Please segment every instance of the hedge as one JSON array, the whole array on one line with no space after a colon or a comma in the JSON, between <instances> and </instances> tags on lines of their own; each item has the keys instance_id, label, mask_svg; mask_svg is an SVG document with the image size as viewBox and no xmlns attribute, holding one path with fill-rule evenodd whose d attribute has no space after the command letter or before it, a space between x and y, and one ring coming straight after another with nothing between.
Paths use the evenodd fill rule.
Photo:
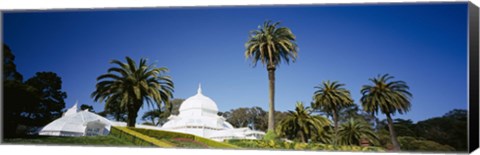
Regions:
<instances>
[{"instance_id":1,"label":"hedge","mask_svg":"<svg viewBox=\"0 0 480 155\"><path fill-rule=\"evenodd\" d=\"M168 142L153 138L125 127L118 127L112 126L110 131L110 135L117 137L121 139L126 140L140 146L155 146L169 148L174 147L176 146Z\"/></svg>"},{"instance_id":2,"label":"hedge","mask_svg":"<svg viewBox=\"0 0 480 155\"><path fill-rule=\"evenodd\" d=\"M149 136L152 137L159 139L168 138L166 139L179 138L184 138L191 139L195 141L203 143L213 148L231 148L236 149L240 148L240 147L230 144L216 141L198 136L193 135L184 133L181 133L168 131L154 130L150 129L132 128L128 128L130 129Z\"/></svg>"},{"instance_id":3,"label":"hedge","mask_svg":"<svg viewBox=\"0 0 480 155\"><path fill-rule=\"evenodd\" d=\"M258 149L273 149L296 150L313 150L336 151L378 151L382 152L385 150L382 148L369 146L371 147L351 146L337 146L326 144L313 143L285 142L270 140L255 140L237 139L233 139L231 140L227 140L225 141L229 143L240 147Z\"/></svg>"}]
</instances>

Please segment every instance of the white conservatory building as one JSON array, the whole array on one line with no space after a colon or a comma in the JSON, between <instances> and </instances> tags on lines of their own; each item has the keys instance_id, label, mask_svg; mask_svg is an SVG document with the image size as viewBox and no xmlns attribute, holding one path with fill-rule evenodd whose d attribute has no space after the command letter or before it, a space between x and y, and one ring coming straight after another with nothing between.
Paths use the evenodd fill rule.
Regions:
<instances>
[{"instance_id":1,"label":"white conservatory building","mask_svg":"<svg viewBox=\"0 0 480 155\"><path fill-rule=\"evenodd\" d=\"M163 130L186 133L192 134L219 141L223 141L225 139L260 139L266 134L261 131L255 131L248 128L234 128L231 124L226 121L224 117L218 115L218 111L217 104L213 100L208 97L203 95L202 92L201 87L199 86L197 94L185 100L181 105L179 109L179 116L173 115L169 116L169 121L164 124L161 128Z\"/></svg>"},{"instance_id":2,"label":"white conservatory building","mask_svg":"<svg viewBox=\"0 0 480 155\"><path fill-rule=\"evenodd\" d=\"M211 139L218 141L222 141L226 139L261 139L265 134L264 132L252 130L248 128L234 128L231 124L226 121L224 117L218 115L218 109L216 103L208 97L203 95L200 85L197 94L185 100L181 105L179 109L179 115L171 115L166 123L162 127L136 124L136 128L141 128L157 130L171 131L191 134ZM110 126L126 126L126 122L118 122L109 120L87 110L80 111L78 108L76 104L65 112L63 116L47 125L40 130L38 134L40 135L59 136L85 136L108 135L110 131Z\"/></svg>"},{"instance_id":3,"label":"white conservatory building","mask_svg":"<svg viewBox=\"0 0 480 155\"><path fill-rule=\"evenodd\" d=\"M62 117L48 124L39 131L38 135L61 136L85 136L106 135L110 132L111 122L103 117L91 112L87 110L79 111L76 102L76 104L65 112Z\"/></svg>"}]
</instances>

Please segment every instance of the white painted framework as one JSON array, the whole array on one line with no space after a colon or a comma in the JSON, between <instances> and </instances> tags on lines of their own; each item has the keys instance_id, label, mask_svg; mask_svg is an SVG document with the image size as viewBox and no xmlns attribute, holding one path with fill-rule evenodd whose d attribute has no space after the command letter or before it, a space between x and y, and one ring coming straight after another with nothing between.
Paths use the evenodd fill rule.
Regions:
<instances>
[{"instance_id":1,"label":"white painted framework","mask_svg":"<svg viewBox=\"0 0 480 155\"><path fill-rule=\"evenodd\" d=\"M141 128L186 133L195 135L219 141L222 141L226 139L261 139L265 134L264 132L252 130L248 128L235 128L223 117L218 115L218 111L217 104L210 98L202 94L201 86L199 86L197 94L185 100L181 105L179 109L179 115L171 115L168 121L161 127L137 124L136 127ZM76 103L75 105L66 111L62 117L48 124L40 130L39 135L62 136L85 136L108 135L111 126L126 126L126 122L119 122L111 121L87 110L79 111Z\"/></svg>"},{"instance_id":2,"label":"white painted framework","mask_svg":"<svg viewBox=\"0 0 480 155\"><path fill-rule=\"evenodd\" d=\"M248 128L235 128L223 117L218 115L218 111L217 104L213 100L208 97L203 95L202 91L200 84L197 93L197 94L185 100L181 105L179 109L179 116L173 115L169 116L169 121L164 124L160 129L169 131L187 133L208 138L219 141L222 141L226 139L258 139L262 138L265 134L264 132L252 130Z\"/></svg>"}]
</instances>

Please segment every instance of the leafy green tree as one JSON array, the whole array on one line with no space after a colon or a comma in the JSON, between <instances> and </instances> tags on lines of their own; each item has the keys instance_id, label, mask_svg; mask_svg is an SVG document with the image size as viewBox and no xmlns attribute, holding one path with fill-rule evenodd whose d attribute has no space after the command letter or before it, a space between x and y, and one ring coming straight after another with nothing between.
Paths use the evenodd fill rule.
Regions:
<instances>
[{"instance_id":1,"label":"leafy green tree","mask_svg":"<svg viewBox=\"0 0 480 155\"><path fill-rule=\"evenodd\" d=\"M263 130L263 131L267 129L267 112L262 109L263 108L257 107L253 107L249 108L241 108L233 109L229 111L222 114L226 119L226 120L232 124L232 126L239 128L240 127L249 127L256 130Z\"/></svg>"},{"instance_id":2,"label":"leafy green tree","mask_svg":"<svg viewBox=\"0 0 480 155\"><path fill-rule=\"evenodd\" d=\"M382 147L387 149L388 150L392 150L393 148L393 147L390 136L388 129L381 128L377 128L379 129L376 129L376 134L378 138L379 142L379 145ZM386 124L385 122L385 126L387 126Z\"/></svg>"},{"instance_id":3,"label":"leafy green tree","mask_svg":"<svg viewBox=\"0 0 480 155\"><path fill-rule=\"evenodd\" d=\"M178 115L179 113L179 109L181 105L185 99L178 98L174 98L176 99L171 100L170 105L172 106L166 108L169 108L164 110L168 113L167 117L171 115Z\"/></svg>"},{"instance_id":4,"label":"leafy green tree","mask_svg":"<svg viewBox=\"0 0 480 155\"><path fill-rule=\"evenodd\" d=\"M467 117L468 113L467 110L463 109L454 109L450 111L443 115L444 118L449 118L462 121L467 121Z\"/></svg>"},{"instance_id":5,"label":"leafy green tree","mask_svg":"<svg viewBox=\"0 0 480 155\"><path fill-rule=\"evenodd\" d=\"M350 119L354 119L363 118L361 117L363 116L359 115L360 109L357 104L351 104L343 108L338 112L339 118L338 122L341 124L348 122Z\"/></svg>"},{"instance_id":6,"label":"leafy green tree","mask_svg":"<svg viewBox=\"0 0 480 155\"><path fill-rule=\"evenodd\" d=\"M362 121L366 121L368 123L372 126L374 126L376 122L376 118L370 114L367 113L359 108L357 104L351 104L346 107L341 109L339 112L339 122L340 124L348 122L351 119Z\"/></svg>"},{"instance_id":7,"label":"leafy green tree","mask_svg":"<svg viewBox=\"0 0 480 155\"><path fill-rule=\"evenodd\" d=\"M169 70L163 67L158 68L153 65L147 65L146 59L141 59L137 67L136 62L129 57L126 57L126 64L118 60L112 60L111 63L117 65L117 66L108 69L108 73L98 76L97 81L96 89L91 95L94 101L105 102L106 105L110 104L114 104L119 106L127 111L127 126L134 127L139 109L146 103L149 106L155 106L160 109L162 107L162 103L166 105L170 103L169 101L172 97L173 87L174 87L173 82L169 76L163 74Z\"/></svg>"},{"instance_id":8,"label":"leafy green tree","mask_svg":"<svg viewBox=\"0 0 480 155\"><path fill-rule=\"evenodd\" d=\"M298 135L300 136L300 140L305 143L314 135L314 132L323 132L323 127L330 125L330 121L326 118L321 116L315 115L311 115L313 110L309 107L304 107L303 102L297 102L296 105L295 111L288 111L286 118L279 122L279 125L276 132L283 136L287 136L288 139L294 138Z\"/></svg>"},{"instance_id":9,"label":"leafy green tree","mask_svg":"<svg viewBox=\"0 0 480 155\"><path fill-rule=\"evenodd\" d=\"M171 99L169 106L163 106L165 107L160 110L162 112L159 116L158 121L158 125L162 125L168 121L168 117L170 117L172 115L178 115L179 113L179 109L181 105L185 99L177 98L172 100Z\"/></svg>"},{"instance_id":10,"label":"leafy green tree","mask_svg":"<svg viewBox=\"0 0 480 155\"><path fill-rule=\"evenodd\" d=\"M34 129L43 126L61 116L62 110L65 106L66 92L61 91L61 78L54 73L50 72L38 72L35 76L29 79L24 84L17 80L8 80L4 81L5 98L4 102L5 114L4 113L5 123L10 124L5 128L5 134L8 138L12 134L12 137L19 136L26 133L16 130L19 125L26 126L27 130Z\"/></svg>"},{"instance_id":11,"label":"leafy green tree","mask_svg":"<svg viewBox=\"0 0 480 155\"><path fill-rule=\"evenodd\" d=\"M413 121L409 119L405 120L406 119L402 119L396 118L398 119L394 119L394 128L397 134L397 136L407 136L416 137L416 135L415 130L416 126L413 122Z\"/></svg>"},{"instance_id":12,"label":"leafy green tree","mask_svg":"<svg viewBox=\"0 0 480 155\"><path fill-rule=\"evenodd\" d=\"M258 61L267 66L266 67L268 72L269 82L269 109L268 126L268 130L274 130L274 117L275 107L274 109L275 73L276 67L283 61L288 64L291 60L295 62L297 55L297 46L295 42L296 37L289 28L285 27L277 27L280 23L278 22L273 24L269 21L265 21L263 26L259 26L257 30L250 31L249 39L245 45L246 49L245 54L246 59L251 58L251 59L255 67Z\"/></svg>"},{"instance_id":13,"label":"leafy green tree","mask_svg":"<svg viewBox=\"0 0 480 155\"><path fill-rule=\"evenodd\" d=\"M393 124L392 116L397 112L401 114L408 112L411 106L410 101L412 94L408 91L409 87L407 86L406 82L402 81L391 81L394 77L387 74L369 79L374 85L364 85L361 90L362 95L361 100L363 108L365 111L374 115L378 114L378 110L379 111L386 115L391 139L394 147L393 149L397 151L401 150L397 139Z\"/></svg>"},{"instance_id":14,"label":"leafy green tree","mask_svg":"<svg viewBox=\"0 0 480 155\"><path fill-rule=\"evenodd\" d=\"M440 144L434 141L427 140L414 138L415 137L405 136L399 136L398 138L399 142L402 147L403 150L411 151L428 152L445 152L454 151L456 150L452 147L448 145L446 145Z\"/></svg>"},{"instance_id":15,"label":"leafy green tree","mask_svg":"<svg viewBox=\"0 0 480 155\"><path fill-rule=\"evenodd\" d=\"M4 109L3 113L4 123L9 125L3 125L3 129L5 137L16 137L25 134L16 129L19 125L30 126L40 126L46 124L50 120L58 117L60 112L64 105L63 99L67 96L61 96L65 92L61 92L61 81L59 77L55 75L55 77L46 77L44 73L37 73L36 76L31 78L25 83L23 83L23 76L16 70L16 66L14 62L15 57L11 50L7 45L3 44L3 70L4 102L3 101Z\"/></svg>"},{"instance_id":16,"label":"leafy green tree","mask_svg":"<svg viewBox=\"0 0 480 155\"><path fill-rule=\"evenodd\" d=\"M393 125L397 136L406 136L415 137L417 136L416 129L416 124L414 124L412 120L408 119L407 120L399 118L393 120ZM385 118L377 123L377 130L389 130L387 121Z\"/></svg>"},{"instance_id":17,"label":"leafy green tree","mask_svg":"<svg viewBox=\"0 0 480 155\"><path fill-rule=\"evenodd\" d=\"M8 45L4 44L3 45L3 80L12 80L20 82L23 82L23 76L16 70L16 66L14 62L15 58L15 57Z\"/></svg>"},{"instance_id":18,"label":"leafy green tree","mask_svg":"<svg viewBox=\"0 0 480 155\"><path fill-rule=\"evenodd\" d=\"M88 111L93 112L95 112L93 106L85 104L83 104L80 106L80 110L84 110L88 109Z\"/></svg>"},{"instance_id":19,"label":"leafy green tree","mask_svg":"<svg viewBox=\"0 0 480 155\"><path fill-rule=\"evenodd\" d=\"M441 144L445 144L454 147L456 151L468 151L468 131L467 110L458 109L454 109L441 117L436 117L421 121L417 122L415 129L416 134L420 137L425 139L434 141Z\"/></svg>"},{"instance_id":20,"label":"leafy green tree","mask_svg":"<svg viewBox=\"0 0 480 155\"><path fill-rule=\"evenodd\" d=\"M142 124L145 124L155 126L160 126L167 122L169 117L172 115L178 115L179 113L179 108L184 100L185 99L172 99L174 100L170 100L170 104L166 104L169 106L165 106L160 109L153 109L144 113L141 120L145 121L147 121Z\"/></svg>"},{"instance_id":21,"label":"leafy green tree","mask_svg":"<svg viewBox=\"0 0 480 155\"><path fill-rule=\"evenodd\" d=\"M233 109L223 114L223 115L227 117L225 117L227 122L231 123L231 125L237 128L244 127L245 127L248 125L248 121L245 116L247 108L235 108L237 109Z\"/></svg>"},{"instance_id":22,"label":"leafy green tree","mask_svg":"<svg viewBox=\"0 0 480 155\"><path fill-rule=\"evenodd\" d=\"M3 131L5 137L16 137L25 135L25 133L44 125L61 116L62 110L65 106L64 99L67 97L66 92L61 91L62 83L61 78L56 74L52 72L37 72L35 75L23 83L23 76L16 70L16 66L14 62L15 58L14 54L7 45L3 44L3 84L4 88L3 115L4 120ZM26 130L19 131L21 125Z\"/></svg>"},{"instance_id":23,"label":"leafy green tree","mask_svg":"<svg viewBox=\"0 0 480 155\"><path fill-rule=\"evenodd\" d=\"M3 44L3 99L3 109L2 114L3 122L2 129L4 137L16 137L19 135L16 131L17 128L23 119L22 120L21 114L25 107L29 106L28 103L33 103L37 102L37 98L32 97L34 95L30 88L22 83L23 81L23 76L16 70L16 66L14 62L15 57L10 48L5 44Z\"/></svg>"},{"instance_id":24,"label":"leafy green tree","mask_svg":"<svg viewBox=\"0 0 480 155\"><path fill-rule=\"evenodd\" d=\"M378 137L369 124L364 121L354 120L352 117L348 122L341 124L341 126L338 132L339 140L339 144L346 145L361 145L361 141L362 139L366 139L372 144L378 144Z\"/></svg>"},{"instance_id":25,"label":"leafy green tree","mask_svg":"<svg viewBox=\"0 0 480 155\"><path fill-rule=\"evenodd\" d=\"M32 119L32 126L41 126L45 125L54 120L62 116L62 111L65 107L65 101L63 100L67 98L67 93L61 90L62 88L62 82L61 78L56 73L50 72L37 72L34 77L31 78L26 81L25 84L31 86L36 90L35 92L40 99L35 106L27 108L31 110L26 111L26 117Z\"/></svg>"},{"instance_id":26,"label":"leafy green tree","mask_svg":"<svg viewBox=\"0 0 480 155\"><path fill-rule=\"evenodd\" d=\"M280 122L280 121L285 119L288 116L289 112L287 111L275 111L274 115L274 119L275 121L273 122ZM268 130L268 115L266 115L266 117L265 115L263 119L264 121L264 125L259 129L263 129L264 132L267 128ZM275 126L278 127L278 125Z\"/></svg>"},{"instance_id":27,"label":"leafy green tree","mask_svg":"<svg viewBox=\"0 0 480 155\"><path fill-rule=\"evenodd\" d=\"M40 102L40 98L36 92L35 88L32 87L15 80L4 80L3 93L4 97L3 104L3 112L2 110L3 118L3 136L6 138L18 137L24 135L25 133L16 129L21 125L26 125L29 120L23 115L27 109L31 111L37 106L34 104Z\"/></svg>"},{"instance_id":28,"label":"leafy green tree","mask_svg":"<svg viewBox=\"0 0 480 155\"><path fill-rule=\"evenodd\" d=\"M253 129L258 130L262 130L264 131L268 128L264 128L268 125L268 119L265 119L268 113L261 108L256 106L254 107L248 108L246 112L246 116L248 120L248 126Z\"/></svg>"},{"instance_id":29,"label":"leafy green tree","mask_svg":"<svg viewBox=\"0 0 480 155\"><path fill-rule=\"evenodd\" d=\"M313 107L316 109L320 109L320 111L323 111L333 117L334 125L334 144L336 144L337 138L339 115L339 111L344 108L348 107L350 105L354 104L349 91L342 87L346 85L341 83L337 81L332 82L328 81L324 81L321 85L314 87L317 89L314 93L314 98Z\"/></svg>"}]
</instances>

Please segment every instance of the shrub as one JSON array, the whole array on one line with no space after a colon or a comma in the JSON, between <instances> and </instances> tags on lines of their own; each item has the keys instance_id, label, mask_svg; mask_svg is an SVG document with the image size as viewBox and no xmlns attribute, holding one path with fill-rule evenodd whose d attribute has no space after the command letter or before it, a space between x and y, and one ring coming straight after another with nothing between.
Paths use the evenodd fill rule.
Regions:
<instances>
[{"instance_id":1,"label":"shrub","mask_svg":"<svg viewBox=\"0 0 480 155\"><path fill-rule=\"evenodd\" d=\"M228 143L236 145L242 147L246 148L263 149L276 149L299 150L314 150L337 151L384 151L384 149L379 147L370 147L352 146L346 145L342 146L338 146L316 143L298 143L292 142L294 143L283 141L285 142L281 142L272 140L227 140Z\"/></svg>"},{"instance_id":2,"label":"shrub","mask_svg":"<svg viewBox=\"0 0 480 155\"><path fill-rule=\"evenodd\" d=\"M414 151L439 151L443 152L450 151L454 151L456 150L452 147L448 145L443 145L433 141L427 140L417 139L413 137L407 136L402 136L397 138L401 146L402 151L403 150Z\"/></svg>"},{"instance_id":3,"label":"shrub","mask_svg":"<svg viewBox=\"0 0 480 155\"><path fill-rule=\"evenodd\" d=\"M259 142L257 142L261 140L256 140L240 139L229 139L231 140L226 140L227 143L231 144L244 148L260 148L259 146Z\"/></svg>"},{"instance_id":4,"label":"shrub","mask_svg":"<svg viewBox=\"0 0 480 155\"><path fill-rule=\"evenodd\" d=\"M277 135L274 131L271 130L267 131L267 132L263 138L263 140L269 141L270 140L278 140L278 136Z\"/></svg>"}]
</instances>

